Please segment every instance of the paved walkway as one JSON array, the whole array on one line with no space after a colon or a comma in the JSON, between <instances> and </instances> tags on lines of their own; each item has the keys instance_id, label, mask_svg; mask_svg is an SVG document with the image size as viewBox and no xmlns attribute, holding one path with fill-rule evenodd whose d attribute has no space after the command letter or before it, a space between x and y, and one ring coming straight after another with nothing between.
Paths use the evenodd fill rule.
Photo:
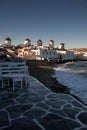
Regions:
<instances>
[{"instance_id":1,"label":"paved walkway","mask_svg":"<svg viewBox=\"0 0 87 130\"><path fill-rule=\"evenodd\" d=\"M8 97L0 96L0 129L3 130L87 130L87 107L82 104L74 98L72 96L65 94L54 93L50 91L50 90L37 80L35 78L31 77L30 78L30 83L29 88L26 89L19 92L14 93L13 97Z\"/></svg>"}]
</instances>

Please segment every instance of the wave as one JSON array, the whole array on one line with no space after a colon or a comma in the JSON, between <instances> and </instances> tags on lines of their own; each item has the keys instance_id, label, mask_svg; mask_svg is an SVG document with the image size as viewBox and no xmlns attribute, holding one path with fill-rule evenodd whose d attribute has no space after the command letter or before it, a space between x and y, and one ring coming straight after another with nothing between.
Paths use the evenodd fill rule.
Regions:
<instances>
[{"instance_id":1,"label":"wave","mask_svg":"<svg viewBox=\"0 0 87 130\"><path fill-rule=\"evenodd\" d=\"M62 64L55 68L54 67L55 73L55 75L54 75L58 81L59 82L65 86L70 89L70 93L77 96L80 100L86 104L87 104L87 79L81 75L77 73L77 72L72 70L72 69L66 66L72 63L65 63L67 64Z\"/></svg>"}]
</instances>

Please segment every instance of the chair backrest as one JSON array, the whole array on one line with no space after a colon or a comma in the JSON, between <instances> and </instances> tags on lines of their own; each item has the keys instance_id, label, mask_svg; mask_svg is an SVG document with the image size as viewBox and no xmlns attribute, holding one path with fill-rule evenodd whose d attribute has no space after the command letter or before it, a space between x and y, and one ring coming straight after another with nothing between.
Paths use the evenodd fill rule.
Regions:
<instances>
[{"instance_id":1,"label":"chair backrest","mask_svg":"<svg viewBox=\"0 0 87 130\"><path fill-rule=\"evenodd\" d=\"M6 67L19 66L25 66L27 64L24 62L1 62L0 65L0 67Z\"/></svg>"},{"instance_id":2,"label":"chair backrest","mask_svg":"<svg viewBox=\"0 0 87 130\"><path fill-rule=\"evenodd\" d=\"M28 66L26 66L25 62L5 62L4 64L0 64L0 76L4 74L29 74L28 70Z\"/></svg>"}]
</instances>

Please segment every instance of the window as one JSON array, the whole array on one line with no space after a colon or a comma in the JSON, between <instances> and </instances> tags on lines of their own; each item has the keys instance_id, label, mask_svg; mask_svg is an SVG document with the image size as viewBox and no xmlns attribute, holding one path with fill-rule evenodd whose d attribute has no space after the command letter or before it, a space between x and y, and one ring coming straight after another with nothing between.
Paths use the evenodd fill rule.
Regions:
<instances>
[{"instance_id":1,"label":"window","mask_svg":"<svg viewBox=\"0 0 87 130\"><path fill-rule=\"evenodd\" d=\"M46 55L48 55L48 52L46 52Z\"/></svg>"},{"instance_id":2,"label":"window","mask_svg":"<svg viewBox=\"0 0 87 130\"><path fill-rule=\"evenodd\" d=\"M55 56L55 51L54 54Z\"/></svg>"}]
</instances>

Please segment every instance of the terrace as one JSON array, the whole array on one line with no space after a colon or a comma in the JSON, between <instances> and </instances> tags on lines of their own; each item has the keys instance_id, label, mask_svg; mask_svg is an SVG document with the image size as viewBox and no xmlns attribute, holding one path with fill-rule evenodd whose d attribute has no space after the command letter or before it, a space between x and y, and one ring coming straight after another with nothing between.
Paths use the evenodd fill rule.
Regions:
<instances>
[{"instance_id":1,"label":"terrace","mask_svg":"<svg viewBox=\"0 0 87 130\"><path fill-rule=\"evenodd\" d=\"M5 130L10 130L8 129L15 130L39 130L77 130L75 129L84 130L82 129L86 130L87 128L87 107L71 96L67 94L63 94L55 93L50 90L40 82L36 79L34 77L30 76L29 79L29 86L26 88L17 90L13 92L8 93L4 93L4 91L0 93L0 129Z\"/></svg>"}]
</instances>

